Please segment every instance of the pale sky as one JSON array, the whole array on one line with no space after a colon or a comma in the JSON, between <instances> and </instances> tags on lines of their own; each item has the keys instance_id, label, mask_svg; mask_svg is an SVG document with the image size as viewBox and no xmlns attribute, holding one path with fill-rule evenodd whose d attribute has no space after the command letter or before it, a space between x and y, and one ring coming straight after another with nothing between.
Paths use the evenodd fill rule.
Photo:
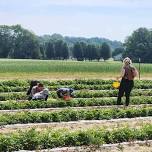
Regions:
<instances>
[{"instance_id":1,"label":"pale sky","mask_svg":"<svg viewBox=\"0 0 152 152\"><path fill-rule=\"evenodd\" d=\"M152 0L0 0L0 25L9 25L20 24L24 27L32 31L38 35L58 33L64 36L68 36L95 37L102 37L107 38L113 40L118 40L123 41L128 36L135 30L140 27L152 28Z\"/></svg>"}]
</instances>

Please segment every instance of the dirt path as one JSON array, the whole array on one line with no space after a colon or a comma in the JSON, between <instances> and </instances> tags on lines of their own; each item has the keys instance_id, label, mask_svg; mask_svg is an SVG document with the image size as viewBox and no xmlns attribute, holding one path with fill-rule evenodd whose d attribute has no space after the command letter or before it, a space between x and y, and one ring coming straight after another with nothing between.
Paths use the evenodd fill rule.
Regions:
<instances>
[{"instance_id":1,"label":"dirt path","mask_svg":"<svg viewBox=\"0 0 152 152\"><path fill-rule=\"evenodd\" d=\"M152 152L152 140L147 140L149 141L140 141L130 142L126 142L118 144L105 144L97 148L97 147L94 146L90 147L92 146L76 147L70 147L56 148L49 150L41 150L44 152ZM41 152L39 151L23 151L26 152Z\"/></svg>"}]
</instances>

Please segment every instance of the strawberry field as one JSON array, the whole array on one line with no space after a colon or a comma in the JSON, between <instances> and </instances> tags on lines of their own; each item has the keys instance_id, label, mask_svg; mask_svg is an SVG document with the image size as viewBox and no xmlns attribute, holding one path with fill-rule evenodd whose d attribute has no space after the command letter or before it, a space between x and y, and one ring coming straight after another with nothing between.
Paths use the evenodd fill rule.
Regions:
<instances>
[{"instance_id":1,"label":"strawberry field","mask_svg":"<svg viewBox=\"0 0 152 152\"><path fill-rule=\"evenodd\" d=\"M131 95L131 99L129 107L124 107L125 98L123 98L122 103L118 108L116 104L118 90L112 87L112 80L104 80L94 79L86 80L78 79L76 80L41 81L49 90L49 97L47 101L28 101L27 99L26 92L29 86L30 81L26 80L18 80L0 81L0 151L4 152L7 151L32 150L50 149L55 148L61 148L61 152L63 147L94 147L96 149L105 144L116 144L126 142L130 142L141 141L151 143L152 137L152 80L135 80L135 85ZM56 90L61 87L70 87L74 89L74 98L68 101L63 100L58 98L56 94ZM76 152L76 149L72 150Z\"/></svg>"}]
</instances>

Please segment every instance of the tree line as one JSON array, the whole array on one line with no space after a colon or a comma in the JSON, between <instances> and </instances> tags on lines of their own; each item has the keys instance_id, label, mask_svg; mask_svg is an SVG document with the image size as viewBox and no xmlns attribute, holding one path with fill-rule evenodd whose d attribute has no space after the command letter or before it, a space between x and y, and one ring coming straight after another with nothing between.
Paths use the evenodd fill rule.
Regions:
<instances>
[{"instance_id":1,"label":"tree line","mask_svg":"<svg viewBox=\"0 0 152 152\"><path fill-rule=\"evenodd\" d=\"M36 35L32 32L28 30L23 28L19 25L8 26L6 25L0 25L0 58L4 58L27 59L53 59L58 60L75 59L80 61L87 60L99 60L101 59L106 60L112 57L119 56L119 60L127 56L132 58L136 63L140 57L142 62L152 63L152 31L148 29L144 28L140 28L133 32L130 36L126 38L125 42L123 44L117 41L112 42L112 41L105 39L93 38L89 39L83 38L77 38L63 37L59 34L39 36Z\"/></svg>"},{"instance_id":2,"label":"tree line","mask_svg":"<svg viewBox=\"0 0 152 152\"><path fill-rule=\"evenodd\" d=\"M0 57L2 58L29 59L52 59L63 60L67 59L72 58L79 60L92 60L96 59L98 60L102 58L105 60L111 57L111 50L110 46L106 43L105 42L100 46L84 43L86 42L77 42L72 46L68 46L68 45L60 36L56 35L55 34L53 38L51 38L46 41L43 40L42 37L38 37L33 33L23 28L19 25L12 26L8 26L2 25L4 26L0 26Z\"/></svg>"}]
</instances>

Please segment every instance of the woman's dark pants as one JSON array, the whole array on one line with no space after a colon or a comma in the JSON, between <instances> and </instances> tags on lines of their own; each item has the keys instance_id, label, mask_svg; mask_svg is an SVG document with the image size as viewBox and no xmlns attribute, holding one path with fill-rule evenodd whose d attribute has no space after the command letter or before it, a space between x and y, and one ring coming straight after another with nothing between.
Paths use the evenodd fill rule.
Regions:
<instances>
[{"instance_id":1,"label":"woman's dark pants","mask_svg":"<svg viewBox=\"0 0 152 152\"><path fill-rule=\"evenodd\" d=\"M130 101L130 94L132 89L134 85L134 84L133 80L123 79L122 78L120 85L118 96L117 101L117 105L121 105L121 98L124 94L124 92L126 97L126 101L125 105L128 106Z\"/></svg>"}]
</instances>

